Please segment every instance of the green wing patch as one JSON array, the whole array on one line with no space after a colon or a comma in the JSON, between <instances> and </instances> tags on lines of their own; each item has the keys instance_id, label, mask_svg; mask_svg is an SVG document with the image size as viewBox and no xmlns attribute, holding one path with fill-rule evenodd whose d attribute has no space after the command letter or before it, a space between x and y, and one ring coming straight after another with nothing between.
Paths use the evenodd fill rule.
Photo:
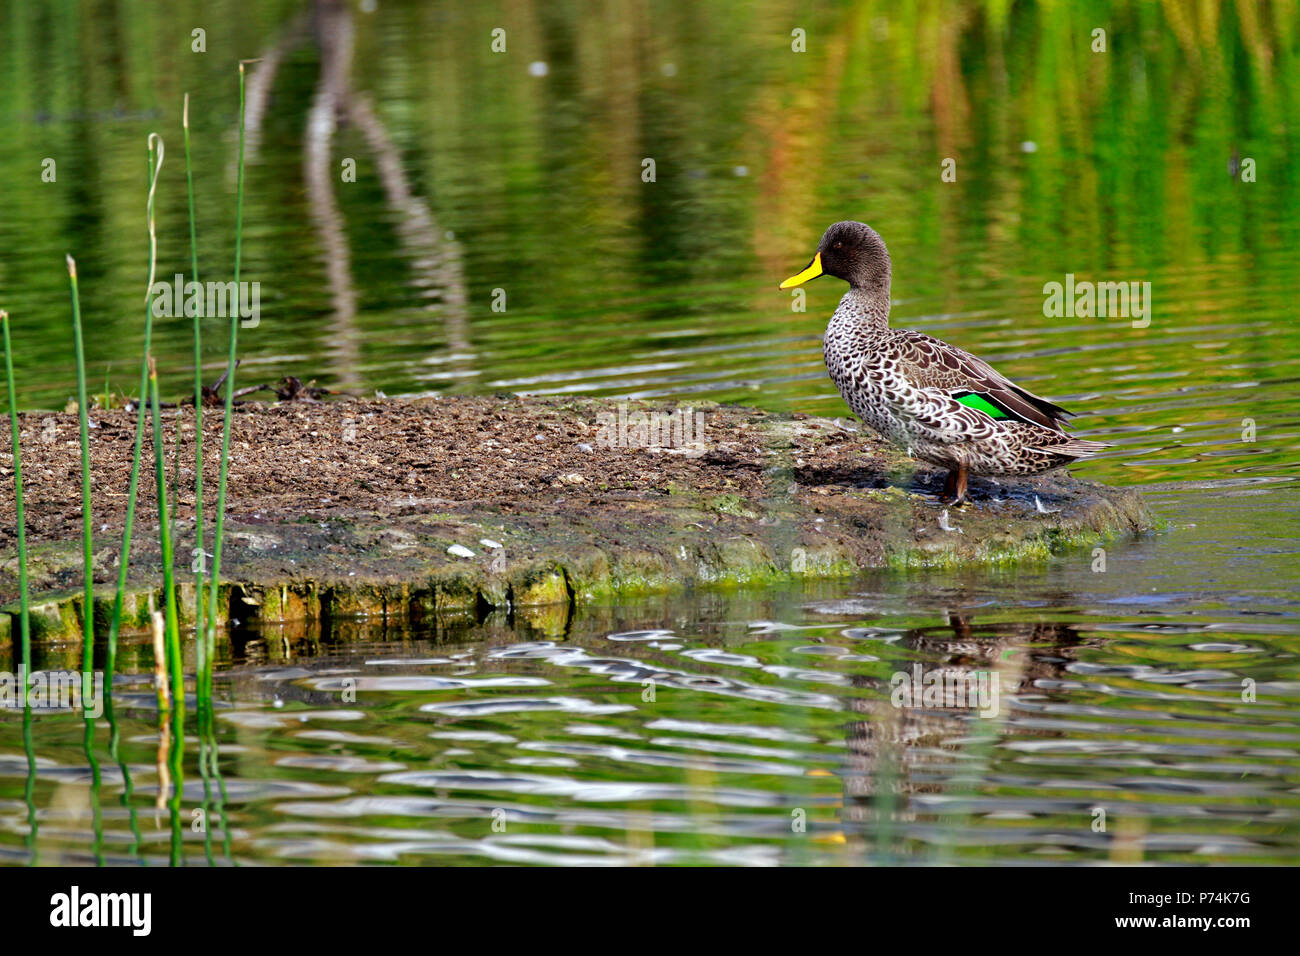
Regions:
<instances>
[{"instance_id":1,"label":"green wing patch","mask_svg":"<svg viewBox=\"0 0 1300 956\"><path fill-rule=\"evenodd\" d=\"M1013 417L1000 404L996 404L985 397L973 392L954 394L954 399L965 406L982 412L996 420L1005 420Z\"/></svg>"}]
</instances>

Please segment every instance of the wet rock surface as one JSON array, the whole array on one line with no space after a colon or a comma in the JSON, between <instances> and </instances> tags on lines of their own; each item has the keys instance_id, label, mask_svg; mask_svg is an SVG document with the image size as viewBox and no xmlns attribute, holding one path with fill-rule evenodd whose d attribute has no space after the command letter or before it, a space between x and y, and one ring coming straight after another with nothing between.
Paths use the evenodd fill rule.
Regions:
<instances>
[{"instance_id":1,"label":"wet rock surface","mask_svg":"<svg viewBox=\"0 0 1300 956\"><path fill-rule=\"evenodd\" d=\"M909 459L854 423L705 403L686 413L677 405L562 399L447 397L413 400L357 400L239 405L234 416L219 613L223 619L275 621L366 615L416 619L456 611L607 603L636 594L702 585L746 585L799 576L830 577L878 567L954 566L1026 559L1150 528L1151 517L1137 492L1078 480L1061 471L1029 479L972 479L972 501L956 510L939 501L943 472ZM77 620L81 577L80 461L75 413L35 413L22 415L23 467L36 635L80 637ZM131 411L96 410L91 434L97 613L106 616L115 585L135 423ZM181 447L175 524L183 603L192 617L192 564L199 559L194 531L194 409L165 412L166 459L171 483L178 430ZM141 626L160 573L148 428L132 557L131 624ZM18 595L11 459L0 455L0 602ZM211 410L204 417L206 552L211 553L221 421ZM0 642L12 625L0 614Z\"/></svg>"}]
</instances>

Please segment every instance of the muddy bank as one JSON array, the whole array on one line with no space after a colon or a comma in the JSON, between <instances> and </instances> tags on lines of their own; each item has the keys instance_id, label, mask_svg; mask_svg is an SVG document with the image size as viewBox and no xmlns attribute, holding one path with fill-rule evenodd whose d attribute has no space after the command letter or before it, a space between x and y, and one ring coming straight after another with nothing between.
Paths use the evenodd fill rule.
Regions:
<instances>
[{"instance_id":1,"label":"muddy bank","mask_svg":"<svg viewBox=\"0 0 1300 956\"><path fill-rule=\"evenodd\" d=\"M223 619L275 621L373 616L432 620L442 613L589 604L689 586L758 584L782 578L843 576L862 568L944 566L1019 560L1150 528L1151 518L1138 493L1077 480L1062 472L1013 482L972 479L973 502L955 511L938 502L943 473L907 458L849 423L703 403L686 416L675 405L600 401L454 397L433 399L243 404L235 411L220 608ZM32 595L39 606L34 629L41 638L80 638L80 464L75 413L29 413L21 419ZM134 429L132 413L96 410L92 435L97 614L106 615L116 575ZM167 412L165 447L170 478L179 433L181 461L176 525L187 618L194 607L189 567L198 559L194 534L193 409ZM132 560L132 625L141 626L160 573L151 447L146 448ZM0 453L0 603L17 596L11 458ZM205 414L205 523L211 533L221 416ZM12 623L0 614L0 642L7 639Z\"/></svg>"}]
</instances>

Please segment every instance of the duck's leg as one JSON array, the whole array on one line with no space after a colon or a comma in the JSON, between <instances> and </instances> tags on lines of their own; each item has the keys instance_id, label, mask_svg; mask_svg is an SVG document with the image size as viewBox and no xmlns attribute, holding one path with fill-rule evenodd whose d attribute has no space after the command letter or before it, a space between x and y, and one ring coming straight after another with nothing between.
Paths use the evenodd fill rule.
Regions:
<instances>
[{"instance_id":1,"label":"duck's leg","mask_svg":"<svg viewBox=\"0 0 1300 956\"><path fill-rule=\"evenodd\" d=\"M951 506L959 506L966 500L967 490L968 470L965 463L961 463L957 467L950 470L945 481L944 492L945 497L949 498Z\"/></svg>"}]
</instances>

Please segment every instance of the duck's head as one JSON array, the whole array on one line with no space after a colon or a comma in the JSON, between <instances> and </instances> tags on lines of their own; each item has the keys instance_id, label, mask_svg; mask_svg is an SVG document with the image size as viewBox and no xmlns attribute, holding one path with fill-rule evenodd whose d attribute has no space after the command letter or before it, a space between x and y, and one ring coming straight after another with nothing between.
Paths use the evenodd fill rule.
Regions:
<instances>
[{"instance_id":1,"label":"duck's head","mask_svg":"<svg viewBox=\"0 0 1300 956\"><path fill-rule=\"evenodd\" d=\"M885 243L869 225L855 221L841 221L829 227L823 236L813 259L805 269L781 283L779 289L789 289L822 275L828 275L847 280L853 288L889 293L891 262Z\"/></svg>"}]
</instances>

